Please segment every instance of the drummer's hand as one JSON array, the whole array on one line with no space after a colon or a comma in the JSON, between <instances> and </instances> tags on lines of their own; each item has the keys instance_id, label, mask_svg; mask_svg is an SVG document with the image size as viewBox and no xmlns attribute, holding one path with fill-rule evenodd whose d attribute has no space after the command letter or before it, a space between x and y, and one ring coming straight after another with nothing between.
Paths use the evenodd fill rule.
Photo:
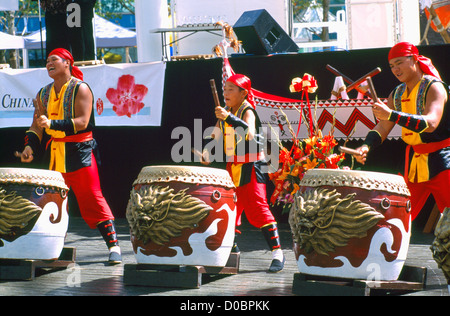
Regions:
<instances>
[{"instance_id":1,"label":"drummer's hand","mask_svg":"<svg viewBox=\"0 0 450 316\"><path fill-rule=\"evenodd\" d=\"M364 165L366 161L368 152L369 152L369 147L365 145L362 146L356 149L360 154L361 155L354 155L354 156L357 161L358 162Z\"/></svg>"},{"instance_id":2,"label":"drummer's hand","mask_svg":"<svg viewBox=\"0 0 450 316\"><path fill-rule=\"evenodd\" d=\"M223 107L219 106L218 105L215 109L215 114L217 119L224 120L227 118L230 113L231 112L226 111Z\"/></svg>"},{"instance_id":3,"label":"drummer's hand","mask_svg":"<svg viewBox=\"0 0 450 316\"><path fill-rule=\"evenodd\" d=\"M373 112L376 118L380 120L388 120L392 111L387 105L382 102L378 100L378 101L373 104L372 106Z\"/></svg>"},{"instance_id":4,"label":"drummer's hand","mask_svg":"<svg viewBox=\"0 0 450 316\"><path fill-rule=\"evenodd\" d=\"M50 128L51 120L50 120L46 117L48 116L42 115L41 116L36 118L36 122L39 127L44 128Z\"/></svg>"},{"instance_id":5,"label":"drummer's hand","mask_svg":"<svg viewBox=\"0 0 450 316\"><path fill-rule=\"evenodd\" d=\"M33 161L34 157L33 155L33 151L30 146L26 146L22 152L20 158L21 158L21 162L25 163L29 163Z\"/></svg>"},{"instance_id":6,"label":"drummer's hand","mask_svg":"<svg viewBox=\"0 0 450 316\"><path fill-rule=\"evenodd\" d=\"M210 163L210 158L208 150L204 150L201 155L201 164L206 165L206 166L210 164L211 162Z\"/></svg>"}]
</instances>

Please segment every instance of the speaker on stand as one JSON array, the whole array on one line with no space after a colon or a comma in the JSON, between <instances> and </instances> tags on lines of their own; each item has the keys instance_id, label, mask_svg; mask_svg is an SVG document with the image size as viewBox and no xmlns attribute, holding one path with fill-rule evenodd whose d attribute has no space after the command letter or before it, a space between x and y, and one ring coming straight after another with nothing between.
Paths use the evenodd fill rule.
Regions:
<instances>
[{"instance_id":1,"label":"speaker on stand","mask_svg":"<svg viewBox=\"0 0 450 316\"><path fill-rule=\"evenodd\" d=\"M297 45L283 29L265 9L244 12L233 27L234 31L241 42L244 49L247 54L262 55L266 55L275 53L298 52L299 49Z\"/></svg>"}]
</instances>

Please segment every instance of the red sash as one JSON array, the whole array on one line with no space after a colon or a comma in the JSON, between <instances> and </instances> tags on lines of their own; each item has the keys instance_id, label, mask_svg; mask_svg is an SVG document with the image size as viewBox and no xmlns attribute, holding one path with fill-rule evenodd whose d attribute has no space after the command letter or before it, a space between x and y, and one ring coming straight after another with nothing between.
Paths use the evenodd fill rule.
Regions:
<instances>
[{"instance_id":1,"label":"red sash","mask_svg":"<svg viewBox=\"0 0 450 316\"><path fill-rule=\"evenodd\" d=\"M63 138L54 138L52 137L47 143L46 148L48 148L49 144L53 141L57 142L76 143L86 142L92 140L93 140L93 133L91 132L85 132L87 133L83 133L67 136Z\"/></svg>"},{"instance_id":2,"label":"red sash","mask_svg":"<svg viewBox=\"0 0 450 316\"><path fill-rule=\"evenodd\" d=\"M244 163L255 162L260 160L264 157L263 153L259 152L261 153L248 153L243 156L233 156L233 160L232 162L236 164L237 163Z\"/></svg>"},{"instance_id":3,"label":"red sash","mask_svg":"<svg viewBox=\"0 0 450 316\"><path fill-rule=\"evenodd\" d=\"M405 173L404 175L405 179L408 179L409 171L409 155L411 147L412 147L415 153L420 154L427 154L432 153L450 146L450 138L449 138L442 141L436 142L427 143L415 145L408 145L406 149L405 162Z\"/></svg>"}]
</instances>

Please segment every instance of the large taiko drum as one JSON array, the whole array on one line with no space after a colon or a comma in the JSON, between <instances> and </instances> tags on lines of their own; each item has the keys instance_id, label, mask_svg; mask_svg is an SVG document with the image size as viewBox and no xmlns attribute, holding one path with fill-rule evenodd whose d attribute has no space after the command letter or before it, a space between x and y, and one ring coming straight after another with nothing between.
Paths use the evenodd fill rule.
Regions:
<instances>
[{"instance_id":1,"label":"large taiko drum","mask_svg":"<svg viewBox=\"0 0 450 316\"><path fill-rule=\"evenodd\" d=\"M22 259L53 260L59 257L63 248L68 226L67 197L68 189L60 172L46 170L26 168L0 168L0 258L9 259Z\"/></svg>"},{"instance_id":2,"label":"large taiko drum","mask_svg":"<svg viewBox=\"0 0 450 316\"><path fill-rule=\"evenodd\" d=\"M131 240L137 263L185 265L196 265L222 267L226 265L234 242L236 211L235 205L236 199L234 185L227 171L221 169L202 167L178 166L148 166L143 168L134 183L131 192L126 214L130 227Z\"/></svg>"},{"instance_id":3,"label":"large taiko drum","mask_svg":"<svg viewBox=\"0 0 450 316\"><path fill-rule=\"evenodd\" d=\"M300 273L313 275L377 281L397 280L406 259L410 240L411 224L409 192L403 177L385 173L327 169L313 169L307 171L302 180L290 213L289 220L294 240L294 248Z\"/></svg>"}]
</instances>

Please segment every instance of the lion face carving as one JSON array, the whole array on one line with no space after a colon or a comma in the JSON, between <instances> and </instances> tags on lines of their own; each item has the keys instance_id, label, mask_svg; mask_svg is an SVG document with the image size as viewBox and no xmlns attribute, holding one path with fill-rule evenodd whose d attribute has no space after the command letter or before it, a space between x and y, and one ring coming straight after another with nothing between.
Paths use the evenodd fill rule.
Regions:
<instances>
[{"instance_id":1,"label":"lion face carving","mask_svg":"<svg viewBox=\"0 0 450 316\"><path fill-rule=\"evenodd\" d=\"M41 213L42 209L31 201L19 195L14 191L9 193L4 189L0 187L0 247L4 246L2 239L11 242L21 236L30 232L34 224Z\"/></svg>"},{"instance_id":2,"label":"lion face carving","mask_svg":"<svg viewBox=\"0 0 450 316\"><path fill-rule=\"evenodd\" d=\"M356 194L349 194L342 198L340 193L335 190L321 188L309 189L302 194L298 193L295 197L291 210L289 218L289 222L293 235L294 241L307 253L314 251L325 256L334 251L338 247L346 246L350 238L362 238L366 236L369 229L376 225L379 220L385 217L369 205L358 200L354 200Z\"/></svg>"},{"instance_id":3,"label":"lion face carving","mask_svg":"<svg viewBox=\"0 0 450 316\"><path fill-rule=\"evenodd\" d=\"M142 187L137 190L133 188L130 195L130 200L127 209L126 216L129 223L132 234L144 243L153 242L159 245L163 245L168 242L172 238L180 236L183 230L187 228L195 228L201 220L205 218L213 208L201 200L190 195L186 194L187 189L181 190L175 193L173 188L154 185Z\"/></svg>"},{"instance_id":4,"label":"lion face carving","mask_svg":"<svg viewBox=\"0 0 450 316\"><path fill-rule=\"evenodd\" d=\"M443 213L435 229L435 239L430 247L435 261L442 270L447 280L450 285L450 208L446 208Z\"/></svg>"}]
</instances>

